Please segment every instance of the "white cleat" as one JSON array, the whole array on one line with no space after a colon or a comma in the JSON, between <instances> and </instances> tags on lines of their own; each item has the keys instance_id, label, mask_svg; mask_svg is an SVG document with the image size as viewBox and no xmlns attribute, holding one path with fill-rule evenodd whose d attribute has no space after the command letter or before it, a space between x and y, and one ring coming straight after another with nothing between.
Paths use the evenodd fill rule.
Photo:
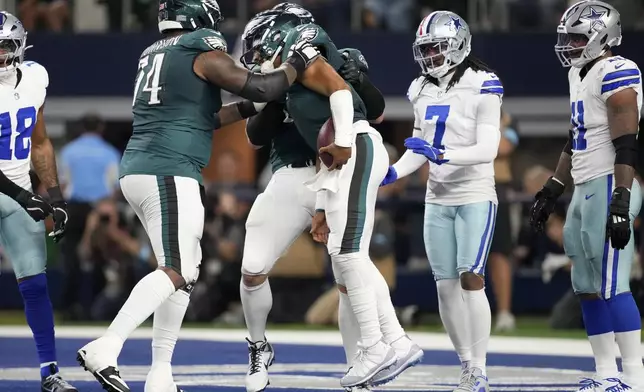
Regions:
<instances>
[{"instance_id":1,"label":"white cleat","mask_svg":"<svg viewBox=\"0 0 644 392\"><path fill-rule=\"evenodd\" d=\"M424 355L423 350L406 335L392 343L391 346L394 350L396 355L396 361L394 365L388 368L382 370L375 375L371 381L371 385L376 386L385 384L393 380L406 370L420 363Z\"/></svg>"},{"instance_id":2,"label":"white cleat","mask_svg":"<svg viewBox=\"0 0 644 392\"><path fill-rule=\"evenodd\" d=\"M347 392L369 392L373 390L368 386L355 386L357 387L353 387L345 388L345 391Z\"/></svg>"},{"instance_id":3,"label":"white cleat","mask_svg":"<svg viewBox=\"0 0 644 392\"><path fill-rule=\"evenodd\" d=\"M270 383L268 375L268 367L271 366L274 360L274 353L272 345L265 340L264 341L252 342L247 339L249 346L249 369L245 378L246 392L257 392L264 391Z\"/></svg>"},{"instance_id":4,"label":"white cleat","mask_svg":"<svg viewBox=\"0 0 644 392\"><path fill-rule=\"evenodd\" d=\"M163 363L165 364L155 364L150 370L146 378L144 392L183 392L176 384L173 379L171 364Z\"/></svg>"},{"instance_id":5,"label":"white cleat","mask_svg":"<svg viewBox=\"0 0 644 392\"><path fill-rule=\"evenodd\" d=\"M365 387L378 372L394 365L396 361L396 357L395 350L381 340L378 343L366 349L360 349L350 368L340 382L342 387L346 388L360 386Z\"/></svg>"},{"instance_id":6,"label":"white cleat","mask_svg":"<svg viewBox=\"0 0 644 392\"><path fill-rule=\"evenodd\" d=\"M459 386L453 392L489 392L489 385L487 377L483 375L482 370L478 368L466 367L467 363L462 369L460 381Z\"/></svg>"},{"instance_id":7,"label":"white cleat","mask_svg":"<svg viewBox=\"0 0 644 392\"><path fill-rule=\"evenodd\" d=\"M114 344L108 338L102 337L87 344L77 352L77 360L80 366L94 375L106 392L130 392L130 388L121 377L118 369L117 360L117 355L114 349Z\"/></svg>"}]
</instances>

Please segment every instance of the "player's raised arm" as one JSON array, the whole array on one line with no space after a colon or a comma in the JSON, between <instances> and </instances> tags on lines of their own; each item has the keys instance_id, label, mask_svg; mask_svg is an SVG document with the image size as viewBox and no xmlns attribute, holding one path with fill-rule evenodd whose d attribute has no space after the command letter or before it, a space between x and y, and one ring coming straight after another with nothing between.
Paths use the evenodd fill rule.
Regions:
<instances>
[{"instance_id":1,"label":"player's raised arm","mask_svg":"<svg viewBox=\"0 0 644 392\"><path fill-rule=\"evenodd\" d=\"M348 48L339 50L345 59L345 62L338 72L342 78L349 82L358 94L364 103L367 110L367 121L378 124L384 120L385 101L384 97L377 87L372 83L368 76L368 65L365 58L359 50Z\"/></svg>"},{"instance_id":2,"label":"player's raised arm","mask_svg":"<svg viewBox=\"0 0 644 392\"><path fill-rule=\"evenodd\" d=\"M268 102L280 98L295 81L320 54L306 42L302 42L301 44L293 48L291 55L281 66L274 70L266 73L255 73L237 65L233 59L226 52L215 50L202 53L196 58L193 68L195 73L201 78L210 82L234 94L255 102Z\"/></svg>"}]
</instances>

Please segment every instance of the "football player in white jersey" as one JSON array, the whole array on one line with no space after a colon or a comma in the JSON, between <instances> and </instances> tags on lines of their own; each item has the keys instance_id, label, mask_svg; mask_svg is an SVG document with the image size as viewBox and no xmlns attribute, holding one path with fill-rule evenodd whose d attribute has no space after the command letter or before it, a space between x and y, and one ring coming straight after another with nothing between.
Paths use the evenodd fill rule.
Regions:
<instances>
[{"instance_id":1,"label":"football player in white jersey","mask_svg":"<svg viewBox=\"0 0 644 392\"><path fill-rule=\"evenodd\" d=\"M497 76L484 64L470 55L472 37L467 23L455 13L447 11L435 11L423 19L417 31L413 48L415 60L419 65L423 74L411 83L408 96L413 105L415 118L413 137L406 139L405 145L408 149L398 162L391 166L383 185L390 183L415 171L429 160L430 168L426 197L424 237L429 260L437 284L440 316L462 364L462 373L457 391L486 391L488 387L486 368L487 343L490 335L491 323L490 307L484 289L484 270L495 224L497 205L493 164L500 140L500 111L503 88Z\"/></svg>"},{"instance_id":2,"label":"football player in white jersey","mask_svg":"<svg viewBox=\"0 0 644 392\"><path fill-rule=\"evenodd\" d=\"M27 33L19 20L8 12L0 12L0 100L2 108L0 115L0 172L0 228L0 240L12 263L24 304L26 319L32 331L38 352L42 381L41 388L42 392L69 392L78 390L60 377L57 364L55 342L53 312L47 289L46 265L45 225L41 221L52 213L56 227L51 234L56 242L62 238L67 219L66 206L59 187L54 151L46 132L43 111L48 83L48 74L44 67L34 62L23 62ZM29 174L30 162L48 191L51 205L32 193L32 187Z\"/></svg>"},{"instance_id":3,"label":"football player in white jersey","mask_svg":"<svg viewBox=\"0 0 644 392\"><path fill-rule=\"evenodd\" d=\"M634 178L637 155L637 133L642 104L641 72L635 63L611 52L611 48L620 45L622 38L619 12L612 6L601 1L581 1L571 6L564 14L557 29L558 41L555 50L564 67L571 67L568 74L572 125L568 142L562 153L555 173L537 194L531 210L531 224L541 232L559 196L574 183L573 199L568 209L564 232L564 248L573 263L572 285L581 302L585 326L596 361L596 377L581 380L580 391L611 391L644 388L644 371L641 348L641 317L629 287L629 277L634 255L633 222L640 210L642 199L640 186ZM614 350L615 340L620 348L624 376L619 379Z\"/></svg>"}]
</instances>

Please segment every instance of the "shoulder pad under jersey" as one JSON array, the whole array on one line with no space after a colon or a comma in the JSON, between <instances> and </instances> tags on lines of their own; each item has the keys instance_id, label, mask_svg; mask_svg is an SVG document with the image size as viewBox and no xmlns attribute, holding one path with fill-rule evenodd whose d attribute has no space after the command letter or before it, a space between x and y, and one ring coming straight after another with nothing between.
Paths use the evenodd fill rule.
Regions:
<instances>
[{"instance_id":1,"label":"shoulder pad under jersey","mask_svg":"<svg viewBox=\"0 0 644 392\"><path fill-rule=\"evenodd\" d=\"M227 45L226 41L221 33L217 31L209 29L199 29L182 36L180 43L183 47L203 52L218 50L223 52L227 52Z\"/></svg>"},{"instance_id":2,"label":"shoulder pad under jersey","mask_svg":"<svg viewBox=\"0 0 644 392\"><path fill-rule=\"evenodd\" d=\"M48 88L49 80L48 73L45 67L36 62L32 61L24 61L19 67L23 75L24 80L28 80L30 84L31 83L44 89Z\"/></svg>"},{"instance_id":3,"label":"shoulder pad under jersey","mask_svg":"<svg viewBox=\"0 0 644 392\"><path fill-rule=\"evenodd\" d=\"M413 104L415 102L419 95L422 89L425 78L422 76L418 77L412 81L408 89L407 96L408 100Z\"/></svg>"},{"instance_id":4,"label":"shoulder pad under jersey","mask_svg":"<svg viewBox=\"0 0 644 392\"><path fill-rule=\"evenodd\" d=\"M599 85L597 88L600 96L606 99L618 92L628 88L638 88L641 84L641 72L636 63L620 56L615 56L602 61L597 65L601 66L597 80Z\"/></svg>"}]
</instances>

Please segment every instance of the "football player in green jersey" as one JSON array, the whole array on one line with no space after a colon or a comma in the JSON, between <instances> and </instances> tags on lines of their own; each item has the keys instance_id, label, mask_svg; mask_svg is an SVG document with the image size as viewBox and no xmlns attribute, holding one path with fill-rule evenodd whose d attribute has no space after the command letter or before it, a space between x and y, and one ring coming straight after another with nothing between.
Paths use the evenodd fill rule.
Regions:
<instances>
[{"instance_id":1,"label":"football player in green jersey","mask_svg":"<svg viewBox=\"0 0 644 392\"><path fill-rule=\"evenodd\" d=\"M324 167L312 182L310 189L318 190L316 197L316 210L312 230L314 237L327 243L339 289L342 293L340 311L347 309L348 316L340 328L345 346L349 346L352 339L349 335L358 335L360 339L357 349L346 349L354 354L359 348L360 355L351 355L349 370L340 383L347 388L368 384L379 385L391 380L422 357L422 350L408 338L396 318L386 282L368 256L368 246L373 228L373 221L378 185L385 175L388 157L380 136L369 124L370 117L365 104L355 88L346 83L337 73L345 62L345 58L322 29L318 25L280 23L285 16L281 16L272 21L269 31L263 34L256 50L274 66L278 66L289 56L290 48L307 41L322 54L299 78L287 93L286 108L297 129L311 149L317 149L317 136L322 125L332 116L336 128L335 143L321 150L331 154L335 159L328 169ZM244 272L244 283L259 282L255 287L266 286L265 279L257 275L265 273L259 261L249 260L248 266L258 267ZM264 351L258 369L267 367L272 354ZM249 324L252 339L266 340L252 331L253 327ZM355 325L356 333L352 334L351 324Z\"/></svg>"},{"instance_id":2,"label":"football player in green jersey","mask_svg":"<svg viewBox=\"0 0 644 392\"><path fill-rule=\"evenodd\" d=\"M266 74L253 73L238 65L226 52L226 42L217 27L222 18L216 0L161 0L159 4L159 29L163 37L144 50L139 60L133 102L133 134L126 148L120 167L120 184L125 197L138 216L149 236L159 267L136 284L126 302L104 335L81 348L78 353L78 363L94 375L107 392L125 392L130 390L119 374L117 360L125 339L154 312L153 363L146 382L146 391L174 392L178 390L172 378L170 361L189 299L189 294L197 277L201 260L200 240L203 232L204 208L201 199L201 170L209 162L213 129L256 114L261 105L252 103L271 101L281 96L294 81L319 54L308 44L299 45L284 65ZM223 89L247 99L222 108L220 95Z\"/></svg>"}]
</instances>

